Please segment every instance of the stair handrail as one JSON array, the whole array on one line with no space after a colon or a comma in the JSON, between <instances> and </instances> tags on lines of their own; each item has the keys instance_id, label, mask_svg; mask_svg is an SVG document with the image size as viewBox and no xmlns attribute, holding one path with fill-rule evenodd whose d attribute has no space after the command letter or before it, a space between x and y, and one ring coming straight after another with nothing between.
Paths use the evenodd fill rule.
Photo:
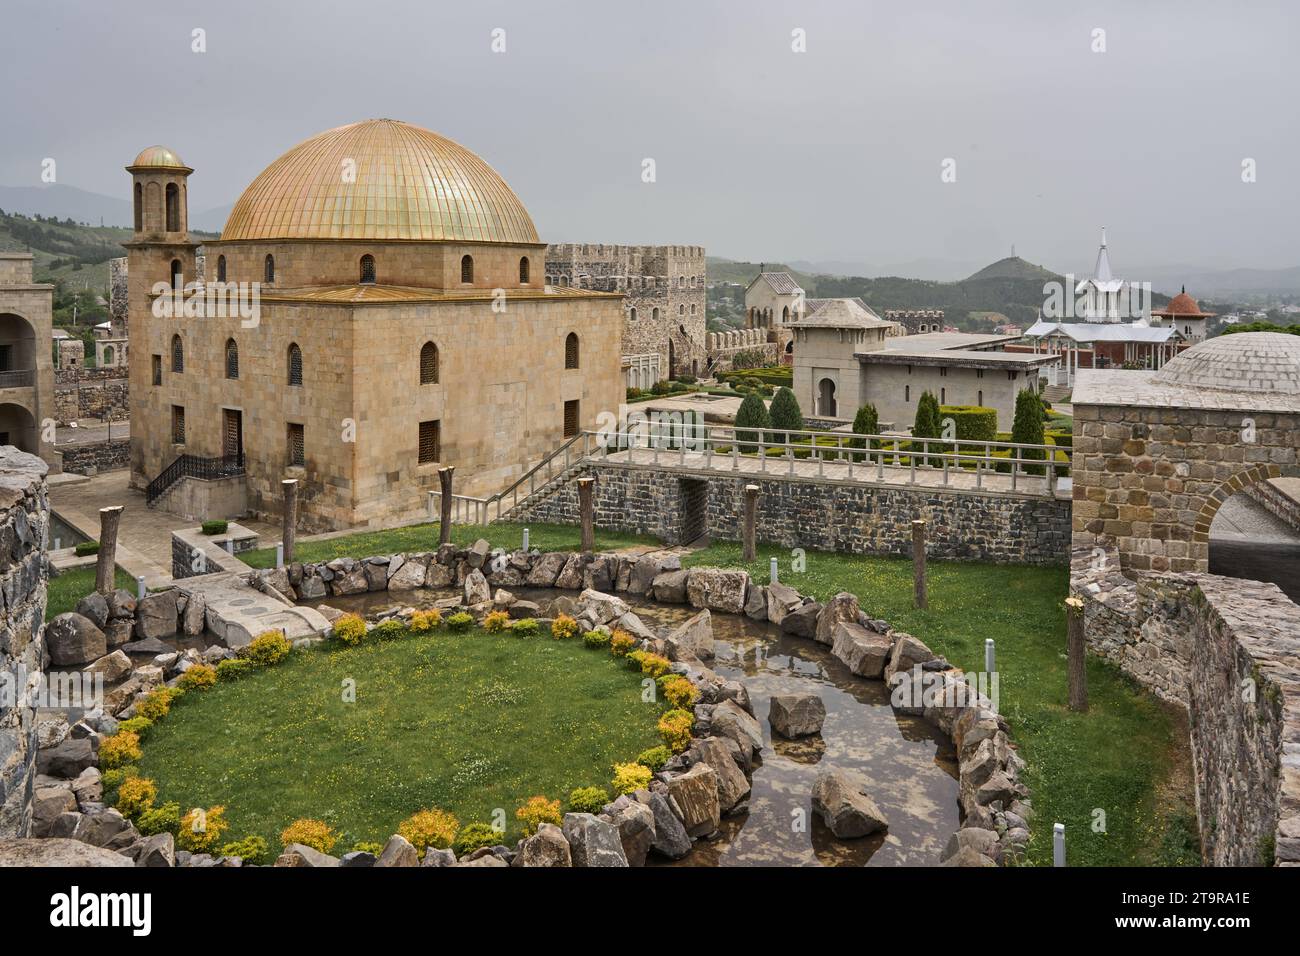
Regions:
<instances>
[{"instance_id":1,"label":"stair handrail","mask_svg":"<svg viewBox=\"0 0 1300 956\"><path fill-rule=\"evenodd\" d=\"M204 480L210 480L241 475L245 473L245 455L241 452L236 454L210 458L188 454L181 454L175 459L149 483L146 489L146 505L151 505L177 481L183 477L192 477Z\"/></svg>"},{"instance_id":2,"label":"stair handrail","mask_svg":"<svg viewBox=\"0 0 1300 956\"><path fill-rule=\"evenodd\" d=\"M473 510L477 524L487 525L495 507L494 519L499 521L503 515L502 502L508 497L512 498L511 509L519 504L519 489L527 482L529 486L527 497L535 493L537 489L536 475L545 467L547 474L542 485L552 480L556 473L551 472L553 463L563 455L565 465L558 473L562 474L589 456L591 433L581 431L553 450L506 488L487 497L478 497L453 494L453 499L458 515L462 504ZM429 495L431 520L437 516L432 506L436 495L440 500L441 492L430 490ZM575 459L573 448L580 440L583 444L582 454Z\"/></svg>"}]
</instances>

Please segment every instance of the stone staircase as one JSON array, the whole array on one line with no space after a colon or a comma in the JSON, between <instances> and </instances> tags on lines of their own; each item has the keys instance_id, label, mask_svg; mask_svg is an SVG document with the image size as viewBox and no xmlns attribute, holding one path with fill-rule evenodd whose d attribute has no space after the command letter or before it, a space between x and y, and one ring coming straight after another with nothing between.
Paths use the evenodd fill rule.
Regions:
<instances>
[{"instance_id":1,"label":"stone staircase","mask_svg":"<svg viewBox=\"0 0 1300 956\"><path fill-rule=\"evenodd\" d=\"M1049 402L1054 404L1066 401L1070 397L1072 390L1071 386L1059 385L1047 385L1042 392L1042 397Z\"/></svg>"},{"instance_id":2,"label":"stone staircase","mask_svg":"<svg viewBox=\"0 0 1300 956\"><path fill-rule=\"evenodd\" d=\"M522 513L545 501L586 468L585 458L556 474L534 490L503 508L499 520L510 520L512 516Z\"/></svg>"}]
</instances>

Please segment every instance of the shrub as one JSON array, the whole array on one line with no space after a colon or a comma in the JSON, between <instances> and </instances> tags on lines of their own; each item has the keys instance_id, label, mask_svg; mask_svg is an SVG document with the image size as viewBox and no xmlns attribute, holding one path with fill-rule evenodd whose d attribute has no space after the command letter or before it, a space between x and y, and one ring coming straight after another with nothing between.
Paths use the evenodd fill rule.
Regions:
<instances>
[{"instance_id":1,"label":"shrub","mask_svg":"<svg viewBox=\"0 0 1300 956\"><path fill-rule=\"evenodd\" d=\"M675 753L679 753L683 751L689 746L694 719L693 713L683 709L676 708L665 711L661 716L658 722L658 730L666 745Z\"/></svg>"},{"instance_id":2,"label":"shrub","mask_svg":"<svg viewBox=\"0 0 1300 956\"><path fill-rule=\"evenodd\" d=\"M484 630L490 633L498 633L508 628L510 624L510 617L507 611L501 610L499 611L493 611L487 614L483 622Z\"/></svg>"},{"instance_id":3,"label":"shrub","mask_svg":"<svg viewBox=\"0 0 1300 956\"><path fill-rule=\"evenodd\" d=\"M267 841L259 836L249 836L242 840L228 843L222 846L220 850L221 856L241 858L245 863L257 866L261 866L270 862L270 856Z\"/></svg>"},{"instance_id":4,"label":"shrub","mask_svg":"<svg viewBox=\"0 0 1300 956\"><path fill-rule=\"evenodd\" d=\"M135 704L135 712L137 716L143 717L152 722L159 720L169 712L172 698L168 688L160 687L151 692Z\"/></svg>"},{"instance_id":5,"label":"shrub","mask_svg":"<svg viewBox=\"0 0 1300 956\"><path fill-rule=\"evenodd\" d=\"M781 442L794 439L788 432L803 430L803 417L797 400L792 390L786 386L782 386L776 392L770 404L769 412L772 428L778 431L774 441Z\"/></svg>"},{"instance_id":6,"label":"shrub","mask_svg":"<svg viewBox=\"0 0 1300 956\"><path fill-rule=\"evenodd\" d=\"M523 824L523 831L526 836L530 836L536 833L541 823L550 823L558 825L562 822L561 804L559 800L549 801L545 796L532 796L516 810L516 816Z\"/></svg>"},{"instance_id":7,"label":"shrub","mask_svg":"<svg viewBox=\"0 0 1300 956\"><path fill-rule=\"evenodd\" d=\"M300 818L288 825L280 834L281 845L285 847L294 843L301 844L328 855L337 841L337 836L325 822L308 818Z\"/></svg>"},{"instance_id":8,"label":"shrub","mask_svg":"<svg viewBox=\"0 0 1300 956\"><path fill-rule=\"evenodd\" d=\"M633 652L637 642L635 638L630 634L621 630L616 630L608 640L611 652L617 656L625 656Z\"/></svg>"},{"instance_id":9,"label":"shrub","mask_svg":"<svg viewBox=\"0 0 1300 956\"><path fill-rule=\"evenodd\" d=\"M280 662L288 656L293 645L281 630L269 630L258 635L245 647L240 652L240 656L257 666L269 666Z\"/></svg>"},{"instance_id":10,"label":"shrub","mask_svg":"<svg viewBox=\"0 0 1300 956\"><path fill-rule=\"evenodd\" d=\"M658 745L640 752L635 762L657 773L668 761L672 755L666 746Z\"/></svg>"},{"instance_id":11,"label":"shrub","mask_svg":"<svg viewBox=\"0 0 1300 956\"><path fill-rule=\"evenodd\" d=\"M451 615L445 619L446 624L449 629L454 632L463 632L469 629L474 623L473 615L465 611L461 611Z\"/></svg>"},{"instance_id":12,"label":"shrub","mask_svg":"<svg viewBox=\"0 0 1300 956\"><path fill-rule=\"evenodd\" d=\"M1011 442L1031 444L1045 444L1042 409L1037 392L1031 389L1022 389L1017 394L1014 420L1011 438ZM1040 449L1026 449L1019 452L1019 457L1027 459L1043 459L1046 453ZM1027 465L1022 467L1028 474L1043 474L1043 466Z\"/></svg>"},{"instance_id":13,"label":"shrub","mask_svg":"<svg viewBox=\"0 0 1300 956\"><path fill-rule=\"evenodd\" d=\"M626 390L626 400L630 401L642 397L645 393L641 389L633 387L628 387Z\"/></svg>"},{"instance_id":14,"label":"shrub","mask_svg":"<svg viewBox=\"0 0 1300 956\"><path fill-rule=\"evenodd\" d=\"M216 666L216 674L219 681L235 679L253 670L255 666L250 660L239 658L222 659Z\"/></svg>"},{"instance_id":15,"label":"shrub","mask_svg":"<svg viewBox=\"0 0 1300 956\"><path fill-rule=\"evenodd\" d=\"M353 646L359 644L366 634L366 625L364 620L356 614L344 614L335 621L332 630L333 635L346 644Z\"/></svg>"},{"instance_id":16,"label":"shrub","mask_svg":"<svg viewBox=\"0 0 1300 956\"><path fill-rule=\"evenodd\" d=\"M133 777L123 781L118 790L115 807L125 816L134 819L151 808L157 796L157 787L151 779L140 777Z\"/></svg>"},{"instance_id":17,"label":"shrub","mask_svg":"<svg viewBox=\"0 0 1300 956\"><path fill-rule=\"evenodd\" d=\"M688 679L680 675L673 674L665 676L661 683L662 688L665 698L674 709L689 709L693 707L700 695L698 688Z\"/></svg>"},{"instance_id":18,"label":"shrub","mask_svg":"<svg viewBox=\"0 0 1300 956\"><path fill-rule=\"evenodd\" d=\"M99 752L99 764L102 769L113 769L139 760L141 756L140 739L137 733L120 729L117 733L101 740Z\"/></svg>"},{"instance_id":19,"label":"shrub","mask_svg":"<svg viewBox=\"0 0 1300 956\"><path fill-rule=\"evenodd\" d=\"M127 780L139 775L138 766L129 763L115 768L103 770L101 774L101 782L105 796L118 788Z\"/></svg>"},{"instance_id":20,"label":"shrub","mask_svg":"<svg viewBox=\"0 0 1300 956\"><path fill-rule=\"evenodd\" d=\"M997 409L979 406L950 406L946 405L939 408L941 419L953 419L955 427L955 436L958 440L979 442L996 440L997 430Z\"/></svg>"},{"instance_id":21,"label":"shrub","mask_svg":"<svg viewBox=\"0 0 1300 956\"><path fill-rule=\"evenodd\" d=\"M572 790L569 799L569 807L572 812L598 814L609 801L610 803L610 794L605 789L598 787L583 787Z\"/></svg>"},{"instance_id":22,"label":"shrub","mask_svg":"<svg viewBox=\"0 0 1300 956\"><path fill-rule=\"evenodd\" d=\"M417 610L412 613L409 626L412 632L419 633L425 633L435 629L442 624L442 615L439 609L434 608L426 610Z\"/></svg>"},{"instance_id":23,"label":"shrub","mask_svg":"<svg viewBox=\"0 0 1300 956\"><path fill-rule=\"evenodd\" d=\"M225 520L211 520L203 521L200 526L202 534L209 536L225 533L228 529L228 522Z\"/></svg>"},{"instance_id":24,"label":"shrub","mask_svg":"<svg viewBox=\"0 0 1300 956\"><path fill-rule=\"evenodd\" d=\"M153 721L143 716L136 716L119 722L118 727L118 731L125 730L143 736L144 732L153 726Z\"/></svg>"},{"instance_id":25,"label":"shrub","mask_svg":"<svg viewBox=\"0 0 1300 956\"><path fill-rule=\"evenodd\" d=\"M609 646L611 642L611 635L605 632L592 630L594 631L588 631L583 634L583 642L589 648L599 649Z\"/></svg>"},{"instance_id":26,"label":"shrub","mask_svg":"<svg viewBox=\"0 0 1300 956\"><path fill-rule=\"evenodd\" d=\"M665 656L649 652L643 652L640 659L640 665L642 673L653 678L657 678L667 673L672 663Z\"/></svg>"},{"instance_id":27,"label":"shrub","mask_svg":"<svg viewBox=\"0 0 1300 956\"><path fill-rule=\"evenodd\" d=\"M921 395L917 407L912 432L913 437L930 438L939 438L941 434L941 423L939 413L939 404L934 394L927 390Z\"/></svg>"},{"instance_id":28,"label":"shrub","mask_svg":"<svg viewBox=\"0 0 1300 956\"><path fill-rule=\"evenodd\" d=\"M97 554L99 549L99 541L84 541L76 544L74 548L74 554L79 557L91 556Z\"/></svg>"},{"instance_id":29,"label":"shrub","mask_svg":"<svg viewBox=\"0 0 1300 956\"><path fill-rule=\"evenodd\" d=\"M735 422L735 437L740 446L741 453L754 452L756 448L748 447L746 443L753 443L759 440L758 432L753 429L770 429L771 422L768 410L762 399L756 393L750 392L743 400L737 412Z\"/></svg>"},{"instance_id":30,"label":"shrub","mask_svg":"<svg viewBox=\"0 0 1300 956\"><path fill-rule=\"evenodd\" d=\"M510 631L517 636L524 637L533 636L539 633L540 627L538 620L531 618L525 618L514 621L510 626Z\"/></svg>"},{"instance_id":31,"label":"shrub","mask_svg":"<svg viewBox=\"0 0 1300 956\"><path fill-rule=\"evenodd\" d=\"M138 829L143 836L150 836L165 832L172 833L174 837L179 831L181 820L180 804L173 802L169 802L160 806L144 811L135 822Z\"/></svg>"},{"instance_id":32,"label":"shrub","mask_svg":"<svg viewBox=\"0 0 1300 956\"><path fill-rule=\"evenodd\" d=\"M398 833L410 842L422 857L429 846L439 849L451 848L460 828L459 822L453 814L439 809L420 810L399 824Z\"/></svg>"},{"instance_id":33,"label":"shrub","mask_svg":"<svg viewBox=\"0 0 1300 956\"><path fill-rule=\"evenodd\" d=\"M611 782L612 788L618 795L631 794L637 790L647 788L652 778L652 773L649 768L639 763L620 763L614 765L614 775Z\"/></svg>"},{"instance_id":34,"label":"shrub","mask_svg":"<svg viewBox=\"0 0 1300 956\"><path fill-rule=\"evenodd\" d=\"M646 652L639 650L632 650L627 652L624 656L625 663L632 669L637 670L641 670L641 663Z\"/></svg>"},{"instance_id":35,"label":"shrub","mask_svg":"<svg viewBox=\"0 0 1300 956\"><path fill-rule=\"evenodd\" d=\"M216 806L207 809L195 808L191 810L182 817L176 836L176 848L193 853L204 853L209 852L220 843L221 836L228 827L228 823L224 819L224 806Z\"/></svg>"},{"instance_id":36,"label":"shrub","mask_svg":"<svg viewBox=\"0 0 1300 956\"><path fill-rule=\"evenodd\" d=\"M464 857L481 848L495 846L502 842L502 834L489 824L479 822L466 825L458 834L453 845L454 850L458 857Z\"/></svg>"},{"instance_id":37,"label":"shrub","mask_svg":"<svg viewBox=\"0 0 1300 956\"><path fill-rule=\"evenodd\" d=\"M373 634L382 638L390 638L402 635L406 632L407 628L404 622L401 619L393 617L379 622L373 629Z\"/></svg>"},{"instance_id":38,"label":"shrub","mask_svg":"<svg viewBox=\"0 0 1300 956\"><path fill-rule=\"evenodd\" d=\"M217 681L217 670L210 665L198 663L191 666L179 677L177 685L187 690L194 689L203 689L215 685Z\"/></svg>"},{"instance_id":39,"label":"shrub","mask_svg":"<svg viewBox=\"0 0 1300 956\"><path fill-rule=\"evenodd\" d=\"M571 616L564 614L560 614L555 617L551 625L551 636L556 639L568 639L573 637L577 634L578 628L577 621Z\"/></svg>"},{"instance_id":40,"label":"shrub","mask_svg":"<svg viewBox=\"0 0 1300 956\"><path fill-rule=\"evenodd\" d=\"M879 434L879 418L877 408L872 404L868 403L860 407L855 414L852 429L855 434ZM868 440L855 438L850 440L852 447L863 448Z\"/></svg>"},{"instance_id":41,"label":"shrub","mask_svg":"<svg viewBox=\"0 0 1300 956\"><path fill-rule=\"evenodd\" d=\"M675 387L673 383L666 379L655 383L650 390L653 395L660 396L667 394L673 391Z\"/></svg>"},{"instance_id":42,"label":"shrub","mask_svg":"<svg viewBox=\"0 0 1300 956\"><path fill-rule=\"evenodd\" d=\"M382 854L383 848L383 844L377 842L365 841L358 841L352 845L352 852L364 852L369 853L377 857Z\"/></svg>"}]
</instances>

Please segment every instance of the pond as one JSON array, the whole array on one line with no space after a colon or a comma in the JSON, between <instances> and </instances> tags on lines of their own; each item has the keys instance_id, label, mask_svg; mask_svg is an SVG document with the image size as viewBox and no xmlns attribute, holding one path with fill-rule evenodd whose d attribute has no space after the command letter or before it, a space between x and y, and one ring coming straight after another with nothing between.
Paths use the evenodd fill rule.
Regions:
<instances>
[{"instance_id":1,"label":"pond","mask_svg":"<svg viewBox=\"0 0 1300 956\"><path fill-rule=\"evenodd\" d=\"M722 677L740 679L748 689L766 741L760 764L754 769L748 811L725 818L715 839L697 842L687 859L668 865L717 866L776 865L918 866L937 864L946 842L959 825L957 763L950 739L923 719L894 712L884 683L856 677L821 644L780 633L777 628L740 616L713 614L716 658L711 667ZM811 808L810 794L820 766L855 770L871 782L868 792L889 819L886 833L846 842L834 837ZM827 714L821 735L794 741L773 737L767 718L771 695L812 691L822 698ZM426 607L455 592L424 590L395 595L380 592L308 602L372 616L399 607ZM651 628L676 625L695 613L690 607L657 604L620 593ZM513 588L514 596L539 603L545 616L556 597L578 593L546 589Z\"/></svg>"}]
</instances>

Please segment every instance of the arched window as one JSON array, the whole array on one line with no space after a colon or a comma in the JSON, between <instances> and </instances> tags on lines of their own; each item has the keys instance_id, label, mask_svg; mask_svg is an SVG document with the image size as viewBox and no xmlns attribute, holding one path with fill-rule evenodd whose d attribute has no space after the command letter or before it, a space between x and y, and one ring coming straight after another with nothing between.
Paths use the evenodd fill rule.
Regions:
<instances>
[{"instance_id":1,"label":"arched window","mask_svg":"<svg viewBox=\"0 0 1300 956\"><path fill-rule=\"evenodd\" d=\"M134 231L141 232L143 228L143 188L141 184L137 182L134 188Z\"/></svg>"},{"instance_id":2,"label":"arched window","mask_svg":"<svg viewBox=\"0 0 1300 956\"><path fill-rule=\"evenodd\" d=\"M685 316L685 304L679 304L679 316Z\"/></svg>"},{"instance_id":3,"label":"arched window","mask_svg":"<svg viewBox=\"0 0 1300 956\"><path fill-rule=\"evenodd\" d=\"M374 284L376 280L375 261L372 255L366 254L361 257L360 264L360 282L363 284Z\"/></svg>"},{"instance_id":4,"label":"arched window","mask_svg":"<svg viewBox=\"0 0 1300 956\"><path fill-rule=\"evenodd\" d=\"M113 346L107 345L104 349L104 361L105 365L112 365L114 362L114 351Z\"/></svg>"},{"instance_id":5,"label":"arched window","mask_svg":"<svg viewBox=\"0 0 1300 956\"><path fill-rule=\"evenodd\" d=\"M179 259L173 259L170 266L171 278L171 284L173 289L179 289L183 287L182 270L182 265Z\"/></svg>"},{"instance_id":6,"label":"arched window","mask_svg":"<svg viewBox=\"0 0 1300 956\"><path fill-rule=\"evenodd\" d=\"M180 232L179 195L179 191L176 183L168 183L165 190L165 229L169 232Z\"/></svg>"},{"instance_id":7,"label":"arched window","mask_svg":"<svg viewBox=\"0 0 1300 956\"><path fill-rule=\"evenodd\" d=\"M636 321L637 317L637 310L634 306L629 309L629 319L632 321Z\"/></svg>"},{"instance_id":8,"label":"arched window","mask_svg":"<svg viewBox=\"0 0 1300 956\"><path fill-rule=\"evenodd\" d=\"M565 369L577 369L579 366L579 340L576 333L570 332L567 336L565 342Z\"/></svg>"},{"instance_id":9,"label":"arched window","mask_svg":"<svg viewBox=\"0 0 1300 956\"><path fill-rule=\"evenodd\" d=\"M288 371L287 380L289 386L301 386L303 382L302 351L296 343L291 343L288 350Z\"/></svg>"},{"instance_id":10,"label":"arched window","mask_svg":"<svg viewBox=\"0 0 1300 956\"><path fill-rule=\"evenodd\" d=\"M790 319L790 311L788 306L784 306L782 312L782 320L783 324L788 324Z\"/></svg>"},{"instance_id":11,"label":"arched window","mask_svg":"<svg viewBox=\"0 0 1300 956\"><path fill-rule=\"evenodd\" d=\"M652 320L658 321L660 317L660 310L657 306L652 311Z\"/></svg>"},{"instance_id":12,"label":"arched window","mask_svg":"<svg viewBox=\"0 0 1300 956\"><path fill-rule=\"evenodd\" d=\"M184 371L184 352L182 340L179 334L174 334L172 338L171 347L171 369L173 373L180 373Z\"/></svg>"},{"instance_id":13,"label":"arched window","mask_svg":"<svg viewBox=\"0 0 1300 956\"><path fill-rule=\"evenodd\" d=\"M468 255L464 255L461 260L461 283L472 283L474 280L474 269L472 256Z\"/></svg>"},{"instance_id":14,"label":"arched window","mask_svg":"<svg viewBox=\"0 0 1300 956\"><path fill-rule=\"evenodd\" d=\"M238 349L234 339L231 338L226 340L225 349L225 374L227 379L239 379L239 366Z\"/></svg>"},{"instance_id":15,"label":"arched window","mask_svg":"<svg viewBox=\"0 0 1300 956\"><path fill-rule=\"evenodd\" d=\"M264 282L269 284L275 282L275 264L273 255L267 254L264 261Z\"/></svg>"},{"instance_id":16,"label":"arched window","mask_svg":"<svg viewBox=\"0 0 1300 956\"><path fill-rule=\"evenodd\" d=\"M221 282L225 282L227 276L225 255L219 255L217 262L217 281Z\"/></svg>"},{"instance_id":17,"label":"arched window","mask_svg":"<svg viewBox=\"0 0 1300 956\"><path fill-rule=\"evenodd\" d=\"M530 265L527 257L521 257L519 264L519 280L521 284L527 284L530 280Z\"/></svg>"},{"instance_id":18,"label":"arched window","mask_svg":"<svg viewBox=\"0 0 1300 956\"><path fill-rule=\"evenodd\" d=\"M420 353L420 385L437 384L439 380L439 352L437 346L431 342L426 342L423 346Z\"/></svg>"}]
</instances>

